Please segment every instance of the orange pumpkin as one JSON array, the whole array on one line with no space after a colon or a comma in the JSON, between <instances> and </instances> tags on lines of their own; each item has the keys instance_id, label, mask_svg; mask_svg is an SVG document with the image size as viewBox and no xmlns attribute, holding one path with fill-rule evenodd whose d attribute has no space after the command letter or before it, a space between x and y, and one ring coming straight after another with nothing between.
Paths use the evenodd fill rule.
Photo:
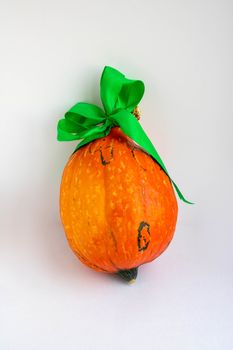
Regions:
<instances>
[{"instance_id":1,"label":"orange pumpkin","mask_svg":"<svg viewBox=\"0 0 233 350\"><path fill-rule=\"evenodd\" d=\"M68 241L73 251L84 264L98 271L109 273L117 273L128 281L136 280L137 268L141 265L157 258L168 246L174 234L177 218L178 207L171 181L155 160L126 136L122 132L118 127L114 127L108 136L93 141L80 148L72 155L65 168L62 179L60 194L60 213Z\"/></svg>"}]
</instances>

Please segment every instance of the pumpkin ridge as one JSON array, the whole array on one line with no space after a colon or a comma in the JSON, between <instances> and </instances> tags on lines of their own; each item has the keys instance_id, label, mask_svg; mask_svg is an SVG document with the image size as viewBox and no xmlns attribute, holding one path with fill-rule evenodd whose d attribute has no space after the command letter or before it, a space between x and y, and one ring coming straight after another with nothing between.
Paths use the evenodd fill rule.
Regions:
<instances>
[{"instance_id":1,"label":"pumpkin ridge","mask_svg":"<svg viewBox=\"0 0 233 350\"><path fill-rule=\"evenodd\" d=\"M140 201L138 201L137 206L140 204L142 214L139 218L139 222L135 222L136 227L135 228L135 243L137 247L137 253L136 261L138 266L142 265L144 260L146 259L149 254L149 250L151 237L146 242L143 247L140 246L141 249L139 249L139 239L141 244L141 239L143 240L145 236L140 237L141 231L145 225L150 227L147 218L147 213L145 199L145 176L146 168L142 167L137 157L137 152L141 152L147 156L147 153L142 150L141 148L136 146L133 141L129 140L128 144L128 148L132 155L131 157L134 170L139 186L137 192L140 197Z\"/></svg>"},{"instance_id":2,"label":"pumpkin ridge","mask_svg":"<svg viewBox=\"0 0 233 350\"><path fill-rule=\"evenodd\" d=\"M77 150L72 156L75 162L75 165L70 183L70 188L73 188L74 186L74 182L76 176L77 178L77 170L80 166L80 160L83 155L82 156L83 150L84 149L79 149L81 150ZM85 261L86 261L87 264L90 265L89 259L82 253L81 255L79 252L79 247L78 249L77 244L75 241L75 249L77 253L78 256ZM70 191L69 200L69 208L73 208L73 204L72 203L73 199L73 195L74 195L72 191ZM74 237L76 236L76 232L73 226L73 220L71 220L71 224L72 236ZM68 240L70 244L70 240L68 238ZM71 245L71 248L73 248L73 245Z\"/></svg>"},{"instance_id":3,"label":"pumpkin ridge","mask_svg":"<svg viewBox=\"0 0 233 350\"><path fill-rule=\"evenodd\" d=\"M142 265L147 257L152 255L152 248L151 241L153 238L151 234L151 226L149 221L147 217L148 217L148 206L146 202L146 197L145 197L147 185L146 183L147 181L147 168L142 166L142 165L138 158L137 153L144 153L146 158L151 158L149 154L143 150L144 149L134 147L135 152L134 153L134 158L137 165L139 176L141 190L142 196L142 202L144 214L145 219L141 221L138 227L138 248L139 248L139 243L140 235L142 235L142 230L146 229L147 233L148 236L149 234L149 238L145 241L144 237L143 239L144 243L144 246L140 247L142 249L138 249L142 253L140 257L140 265Z\"/></svg>"},{"instance_id":4,"label":"pumpkin ridge","mask_svg":"<svg viewBox=\"0 0 233 350\"><path fill-rule=\"evenodd\" d=\"M139 165L135 158L133 150L137 148L135 144L128 136L125 140L126 157L127 161L126 162L126 166L131 169L131 175L134 180L137 187L133 186L133 193L128 195L129 208L131 208L130 212L132 223L133 229L127 235L127 240L126 242L127 246L126 250L131 247L133 243L136 255L133 259L132 252L130 257L131 262L130 266L134 267L135 265L140 267L142 258L145 254L139 254L138 247L138 233L137 228L139 224L135 219L138 216L135 217L133 209L136 205L138 209L140 206L139 212L144 211L145 213L144 206L144 201L143 194L141 190L141 185L138 185L142 182L141 179L141 175L139 169ZM135 195L137 196L135 199Z\"/></svg>"},{"instance_id":5,"label":"pumpkin ridge","mask_svg":"<svg viewBox=\"0 0 233 350\"><path fill-rule=\"evenodd\" d=\"M74 184L75 178L77 175L77 170L80 166L80 161L84 155L83 153L84 151L87 156L87 147L88 149L90 144L88 144L86 149L82 148L78 150L71 156L70 161L74 161L74 168L72 168L72 173L71 180L70 178L69 187L71 188L75 188ZM73 240L71 240L69 236L67 236L68 242L71 248L83 263L87 265L91 268L96 268L98 271L107 272L107 271L95 263L91 262L89 258L83 253L81 254L76 242ZM71 191L69 191L68 202L68 206L72 211L73 205L73 199L74 193ZM76 237L76 231L74 227L73 226L73 222L71 219L71 226L70 224L72 237ZM71 169L65 169L70 172L71 170Z\"/></svg>"},{"instance_id":6,"label":"pumpkin ridge","mask_svg":"<svg viewBox=\"0 0 233 350\"><path fill-rule=\"evenodd\" d=\"M107 227L106 228L108 234L110 235L111 239L113 242L116 251L117 253L117 241L110 224L109 221L107 206L109 202L108 194L109 192L107 188L108 181L107 180L107 172L106 165L110 163L110 160L107 164L103 164L102 159L101 157L102 168L103 168L104 194L104 208L106 224ZM111 136L108 135L105 139L104 141L110 141L110 145L109 145L111 148L112 161L113 160L114 148L114 138L110 139ZM115 270L117 271L119 269L117 266L110 257L108 252L108 258L114 269Z\"/></svg>"}]
</instances>

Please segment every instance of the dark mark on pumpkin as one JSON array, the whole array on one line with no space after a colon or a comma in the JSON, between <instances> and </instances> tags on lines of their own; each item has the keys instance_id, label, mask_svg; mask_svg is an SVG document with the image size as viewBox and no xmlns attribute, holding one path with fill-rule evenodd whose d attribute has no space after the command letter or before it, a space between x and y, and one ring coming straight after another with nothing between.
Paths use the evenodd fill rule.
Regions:
<instances>
[{"instance_id":1,"label":"dark mark on pumpkin","mask_svg":"<svg viewBox=\"0 0 233 350\"><path fill-rule=\"evenodd\" d=\"M138 246L138 251L145 251L147 248L150 242L150 225L147 223L143 221L142 221L139 226L138 231L138 240L137 238Z\"/></svg>"},{"instance_id":2,"label":"dark mark on pumpkin","mask_svg":"<svg viewBox=\"0 0 233 350\"><path fill-rule=\"evenodd\" d=\"M102 148L101 146L99 150L100 152L100 157L102 165L106 166L106 165L110 163L113 158L113 144L110 144L112 145L106 147L103 149ZM107 160L103 154L103 150L104 150L108 150L106 149L110 149L109 155L110 154L109 160Z\"/></svg>"},{"instance_id":3,"label":"dark mark on pumpkin","mask_svg":"<svg viewBox=\"0 0 233 350\"><path fill-rule=\"evenodd\" d=\"M131 146L131 151L132 155L135 160L144 171L147 171L147 169L142 166L139 161L137 157L136 156L135 152L134 151L135 149L139 149L137 147L133 146L132 148Z\"/></svg>"},{"instance_id":4,"label":"dark mark on pumpkin","mask_svg":"<svg viewBox=\"0 0 233 350\"><path fill-rule=\"evenodd\" d=\"M134 147L130 149L132 150L131 151L133 158L135 158L134 149L136 148Z\"/></svg>"}]
</instances>

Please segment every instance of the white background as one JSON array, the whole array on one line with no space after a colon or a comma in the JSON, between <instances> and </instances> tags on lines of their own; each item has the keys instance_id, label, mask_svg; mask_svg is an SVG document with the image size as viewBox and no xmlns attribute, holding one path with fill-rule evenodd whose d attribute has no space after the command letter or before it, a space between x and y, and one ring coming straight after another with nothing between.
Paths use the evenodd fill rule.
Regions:
<instances>
[{"instance_id":1,"label":"white background","mask_svg":"<svg viewBox=\"0 0 233 350\"><path fill-rule=\"evenodd\" d=\"M229 0L206 0L112 1L48 0L34 1L0 0L0 131L0 216L0 350L95 349L149 349L229 350L233 348L233 273L232 187L233 125L233 3ZM147 88L141 105L142 115L141 123L160 153L171 174L187 197L195 202L195 206L186 205L179 201L179 219L173 243L159 259L140 268L137 282L130 287L116 278L90 270L79 262L68 247L60 221L58 204L61 173L76 143L57 143L56 138L56 123L71 106L79 101L99 103L99 78L104 65L113 65L131 78L143 79Z\"/></svg>"}]
</instances>

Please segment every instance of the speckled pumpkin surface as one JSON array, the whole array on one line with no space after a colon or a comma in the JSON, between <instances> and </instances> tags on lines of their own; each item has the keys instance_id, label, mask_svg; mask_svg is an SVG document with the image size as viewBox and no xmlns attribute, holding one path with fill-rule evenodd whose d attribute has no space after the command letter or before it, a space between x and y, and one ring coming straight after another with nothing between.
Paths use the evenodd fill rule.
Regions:
<instances>
[{"instance_id":1,"label":"speckled pumpkin surface","mask_svg":"<svg viewBox=\"0 0 233 350\"><path fill-rule=\"evenodd\" d=\"M60 194L60 213L69 244L74 252L83 263L96 270L111 273L116 273L121 270L130 270L156 258L167 248L174 234L178 211L176 198L169 178L154 160L121 132L120 128L114 127L108 136L94 141L80 148L72 155L65 168L62 179Z\"/></svg>"}]
</instances>

